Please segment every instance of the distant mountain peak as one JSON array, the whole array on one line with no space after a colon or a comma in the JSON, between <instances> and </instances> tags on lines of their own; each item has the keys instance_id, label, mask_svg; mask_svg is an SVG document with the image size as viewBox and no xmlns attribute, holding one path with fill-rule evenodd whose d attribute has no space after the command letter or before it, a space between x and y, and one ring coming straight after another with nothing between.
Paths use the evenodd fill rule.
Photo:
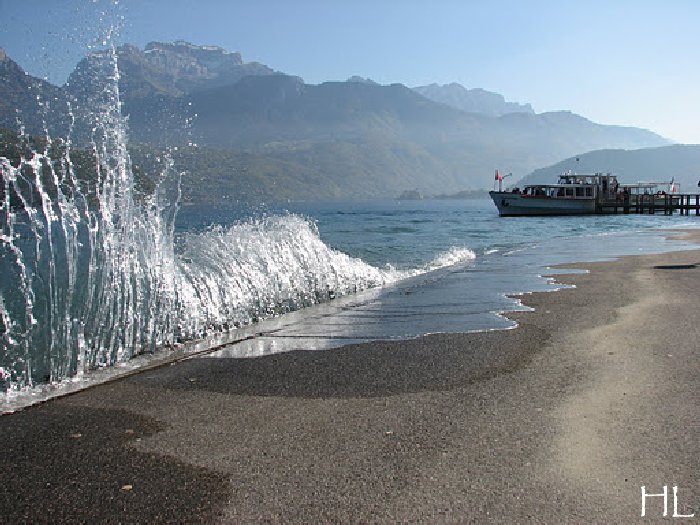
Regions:
<instances>
[{"instance_id":1,"label":"distant mountain peak","mask_svg":"<svg viewBox=\"0 0 700 525\"><path fill-rule=\"evenodd\" d=\"M64 113L66 96L62 89L27 73L0 48L0 128L16 129L18 117L26 128L28 133L42 134L47 126L51 135L58 135L65 132L65 126L68 122L68 118Z\"/></svg>"},{"instance_id":2,"label":"distant mountain peak","mask_svg":"<svg viewBox=\"0 0 700 525\"><path fill-rule=\"evenodd\" d=\"M529 103L523 104L512 102L507 102L502 95L479 88L468 89L456 82L442 85L435 83L425 86L420 86L413 89L428 99L445 104L459 110L493 117L497 117L511 113L521 113L534 114L534 110Z\"/></svg>"},{"instance_id":3,"label":"distant mountain peak","mask_svg":"<svg viewBox=\"0 0 700 525\"><path fill-rule=\"evenodd\" d=\"M207 45L196 45L183 40L178 40L174 42L151 42L146 45L144 50L144 54L171 54L192 57L202 61L222 61L229 65L240 66L244 64L240 53L236 52L231 52L219 46Z\"/></svg>"},{"instance_id":4,"label":"distant mountain peak","mask_svg":"<svg viewBox=\"0 0 700 525\"><path fill-rule=\"evenodd\" d=\"M173 42L166 42L152 41L145 46L145 50L146 52L158 49L170 49L178 51L188 50L195 52L203 51L208 52L214 52L224 54L234 54L220 46L214 45L197 45L184 40L177 40Z\"/></svg>"},{"instance_id":5,"label":"distant mountain peak","mask_svg":"<svg viewBox=\"0 0 700 525\"><path fill-rule=\"evenodd\" d=\"M366 78L358 75L354 75L347 79L347 82L353 82L358 83L375 85L379 85L379 84L370 78Z\"/></svg>"}]
</instances>

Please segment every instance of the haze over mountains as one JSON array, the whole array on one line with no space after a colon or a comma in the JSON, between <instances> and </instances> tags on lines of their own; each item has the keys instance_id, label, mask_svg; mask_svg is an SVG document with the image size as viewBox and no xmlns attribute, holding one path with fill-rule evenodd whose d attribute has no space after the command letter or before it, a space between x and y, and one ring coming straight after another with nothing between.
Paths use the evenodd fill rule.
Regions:
<instances>
[{"instance_id":1,"label":"haze over mountains","mask_svg":"<svg viewBox=\"0 0 700 525\"><path fill-rule=\"evenodd\" d=\"M623 182L645 181L650 182L667 182L672 179L680 185L680 192L693 193L697 192L700 179L700 145L688 145L677 144L669 146L636 150L597 150L566 159L553 165L536 170L521 180L518 184L544 183L553 182L559 174L569 170L581 173L589 173L600 171L615 173Z\"/></svg>"},{"instance_id":2,"label":"haze over mountains","mask_svg":"<svg viewBox=\"0 0 700 525\"><path fill-rule=\"evenodd\" d=\"M118 49L121 100L129 119L130 141L154 146L199 144L197 151L181 148L180 160L192 174L185 180L185 198L194 201L208 200L203 186L218 196L251 194L275 199L392 197L414 187L427 193L444 193L490 187L495 167L519 177L572 155L603 148L632 149L666 145L669 141L645 129L597 124L567 111L536 114L530 105L508 102L501 95L456 84L411 88L398 84L383 86L361 77L311 86L298 77L278 72L260 63L243 61L241 55L215 46L197 46L184 42L150 44L143 50L127 44ZM42 133L42 110L54 135L60 136L68 121L61 98L71 97L77 119L74 136L78 142L88 137L95 102L91 88L107 66L104 53L93 53L78 64L65 87L57 87L25 74L4 52L0 57L0 127L15 129L18 112L30 133ZM39 111L36 97L52 102Z\"/></svg>"},{"instance_id":3,"label":"haze over mountains","mask_svg":"<svg viewBox=\"0 0 700 525\"><path fill-rule=\"evenodd\" d=\"M506 102L502 95L484 90L480 88L468 89L457 83L448 84L441 86L435 83L426 86L421 86L412 88L417 92L433 101L443 103L460 110L472 113L479 113L487 116L498 117L510 113L535 113L530 104L522 104L514 102Z\"/></svg>"}]
</instances>

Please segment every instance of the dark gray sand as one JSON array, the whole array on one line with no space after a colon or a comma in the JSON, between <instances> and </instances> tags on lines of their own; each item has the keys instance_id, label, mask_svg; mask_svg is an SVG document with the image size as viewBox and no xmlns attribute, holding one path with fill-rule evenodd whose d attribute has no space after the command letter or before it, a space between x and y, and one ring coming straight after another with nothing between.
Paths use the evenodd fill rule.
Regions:
<instances>
[{"instance_id":1,"label":"dark gray sand","mask_svg":"<svg viewBox=\"0 0 700 525\"><path fill-rule=\"evenodd\" d=\"M663 498L648 498L647 518L640 518L642 484L653 494L669 488L669 517L674 513L672 486L678 486L678 513L700 516L699 321L700 250L652 256L628 257L613 263L586 264L590 274L559 276L561 282L576 284L578 288L523 297L536 311L511 314L522 325L514 330L475 334L435 335L408 341L370 343L335 350L296 352L254 359L195 359L135 375L2 418L0 521L5 522L370 522L631 523L660 521Z\"/></svg>"}]
</instances>

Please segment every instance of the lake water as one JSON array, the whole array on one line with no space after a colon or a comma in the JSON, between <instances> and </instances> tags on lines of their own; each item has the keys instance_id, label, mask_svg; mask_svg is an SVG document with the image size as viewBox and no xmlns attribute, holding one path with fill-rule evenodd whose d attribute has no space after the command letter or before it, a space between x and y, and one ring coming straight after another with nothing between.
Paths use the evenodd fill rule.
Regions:
<instances>
[{"instance_id":1,"label":"lake water","mask_svg":"<svg viewBox=\"0 0 700 525\"><path fill-rule=\"evenodd\" d=\"M557 273L551 266L563 263L612 259L617 256L660 252L691 247L687 243L666 240L659 227L698 227L696 218L630 215L621 216L500 218L490 199L464 200L380 201L357 203L305 203L270 209L269 213L283 221L295 222L302 218L311 225L325 246L349 255L361 265L365 264L395 277L380 287L279 318L259 326L255 337L217 352L213 356L250 357L297 349L325 349L368 340L410 338L437 332L459 332L513 328L514 323L500 314L523 308L518 301L506 296L538 291L557 290L551 276ZM201 229L212 221L225 222L226 209L185 209L178 226L181 231Z\"/></svg>"}]
</instances>

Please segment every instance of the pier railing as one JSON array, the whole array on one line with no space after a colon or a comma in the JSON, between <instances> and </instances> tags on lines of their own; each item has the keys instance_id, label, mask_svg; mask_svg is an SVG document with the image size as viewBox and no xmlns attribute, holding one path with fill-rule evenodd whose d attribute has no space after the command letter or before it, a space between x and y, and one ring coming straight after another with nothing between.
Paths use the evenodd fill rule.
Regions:
<instances>
[{"instance_id":1,"label":"pier railing","mask_svg":"<svg viewBox=\"0 0 700 525\"><path fill-rule=\"evenodd\" d=\"M694 215L700 216L700 194L672 194L665 193L661 194L619 194L614 197L603 199L598 202L597 211L601 213L648 214L656 214L673 215L676 211L681 215L690 215L694 210Z\"/></svg>"}]
</instances>

